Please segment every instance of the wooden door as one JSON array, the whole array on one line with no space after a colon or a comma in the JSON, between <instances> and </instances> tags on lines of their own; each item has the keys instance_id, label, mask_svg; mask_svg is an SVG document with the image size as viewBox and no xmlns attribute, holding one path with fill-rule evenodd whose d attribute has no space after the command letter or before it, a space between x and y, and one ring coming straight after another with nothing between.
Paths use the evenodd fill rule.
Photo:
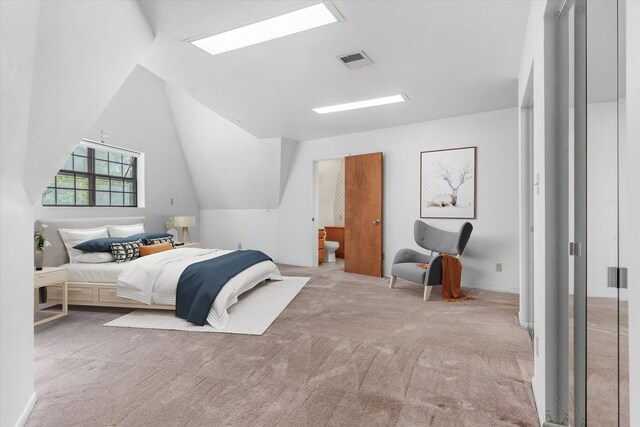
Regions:
<instances>
[{"instance_id":1,"label":"wooden door","mask_svg":"<svg viewBox=\"0 0 640 427\"><path fill-rule=\"evenodd\" d=\"M382 152L363 155L345 157L345 245L344 264L346 272L382 277L382 162L383 156Z\"/></svg>"}]
</instances>

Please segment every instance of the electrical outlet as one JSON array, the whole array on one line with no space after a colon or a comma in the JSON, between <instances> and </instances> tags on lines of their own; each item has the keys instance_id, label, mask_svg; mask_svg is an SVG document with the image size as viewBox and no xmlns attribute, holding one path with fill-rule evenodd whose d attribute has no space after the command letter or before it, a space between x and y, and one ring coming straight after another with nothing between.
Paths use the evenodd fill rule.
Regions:
<instances>
[{"instance_id":1,"label":"electrical outlet","mask_svg":"<svg viewBox=\"0 0 640 427\"><path fill-rule=\"evenodd\" d=\"M174 198L171 198L170 201L170 205L174 205Z\"/></svg>"},{"instance_id":2,"label":"electrical outlet","mask_svg":"<svg viewBox=\"0 0 640 427\"><path fill-rule=\"evenodd\" d=\"M240 250L242 249L242 243L238 243L237 247L239 251Z\"/></svg>"},{"instance_id":3,"label":"electrical outlet","mask_svg":"<svg viewBox=\"0 0 640 427\"><path fill-rule=\"evenodd\" d=\"M503 270L503 268L502 263L496 263L496 272L502 272Z\"/></svg>"}]
</instances>

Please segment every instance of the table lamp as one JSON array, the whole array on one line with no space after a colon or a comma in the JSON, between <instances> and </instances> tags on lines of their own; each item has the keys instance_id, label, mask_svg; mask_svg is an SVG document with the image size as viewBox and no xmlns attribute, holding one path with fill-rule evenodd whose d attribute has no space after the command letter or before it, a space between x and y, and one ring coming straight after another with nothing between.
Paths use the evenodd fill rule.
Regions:
<instances>
[{"instance_id":1,"label":"table lamp","mask_svg":"<svg viewBox=\"0 0 640 427\"><path fill-rule=\"evenodd\" d=\"M191 243L191 238L189 232L188 227L195 225L196 221L196 216L176 216L174 219L177 227L182 227L182 241L186 243Z\"/></svg>"}]
</instances>

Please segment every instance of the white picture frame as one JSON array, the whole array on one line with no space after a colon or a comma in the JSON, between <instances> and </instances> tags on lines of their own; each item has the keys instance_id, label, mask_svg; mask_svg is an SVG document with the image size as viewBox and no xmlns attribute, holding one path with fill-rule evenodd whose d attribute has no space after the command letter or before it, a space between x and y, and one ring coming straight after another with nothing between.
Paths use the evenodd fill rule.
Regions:
<instances>
[{"instance_id":1,"label":"white picture frame","mask_svg":"<svg viewBox=\"0 0 640 427\"><path fill-rule=\"evenodd\" d=\"M425 151L421 152L420 167L420 218L443 218L476 219L476 166L477 146L460 148Z\"/></svg>"}]
</instances>

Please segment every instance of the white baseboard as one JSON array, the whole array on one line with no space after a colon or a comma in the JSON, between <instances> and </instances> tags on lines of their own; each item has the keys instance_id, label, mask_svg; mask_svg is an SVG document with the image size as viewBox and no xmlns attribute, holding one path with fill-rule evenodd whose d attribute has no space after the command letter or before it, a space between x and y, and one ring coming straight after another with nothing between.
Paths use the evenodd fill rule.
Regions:
<instances>
[{"instance_id":1,"label":"white baseboard","mask_svg":"<svg viewBox=\"0 0 640 427\"><path fill-rule=\"evenodd\" d=\"M478 285L474 284L472 285L462 285L461 288L474 289L475 289L498 292L506 293L519 294L519 289L501 288L483 285ZM390 276L385 276L385 278L390 279Z\"/></svg>"},{"instance_id":2,"label":"white baseboard","mask_svg":"<svg viewBox=\"0 0 640 427\"><path fill-rule=\"evenodd\" d=\"M472 285L465 285L461 287L464 288L469 288L490 291L506 293L519 294L519 289L502 288L489 286L485 285L480 285L474 284Z\"/></svg>"},{"instance_id":3,"label":"white baseboard","mask_svg":"<svg viewBox=\"0 0 640 427\"><path fill-rule=\"evenodd\" d=\"M26 423L37 401L37 396L35 392L34 392L29 400L27 404L17 421L15 427L23 427Z\"/></svg>"},{"instance_id":4,"label":"white baseboard","mask_svg":"<svg viewBox=\"0 0 640 427\"><path fill-rule=\"evenodd\" d=\"M533 322L523 321L521 317L521 311L518 312L518 316L519 322L521 327L525 329L532 329L534 325Z\"/></svg>"},{"instance_id":5,"label":"white baseboard","mask_svg":"<svg viewBox=\"0 0 640 427\"><path fill-rule=\"evenodd\" d=\"M524 322L520 321L519 323L521 327L521 328L529 330L533 328L533 323L529 322Z\"/></svg>"}]
</instances>

